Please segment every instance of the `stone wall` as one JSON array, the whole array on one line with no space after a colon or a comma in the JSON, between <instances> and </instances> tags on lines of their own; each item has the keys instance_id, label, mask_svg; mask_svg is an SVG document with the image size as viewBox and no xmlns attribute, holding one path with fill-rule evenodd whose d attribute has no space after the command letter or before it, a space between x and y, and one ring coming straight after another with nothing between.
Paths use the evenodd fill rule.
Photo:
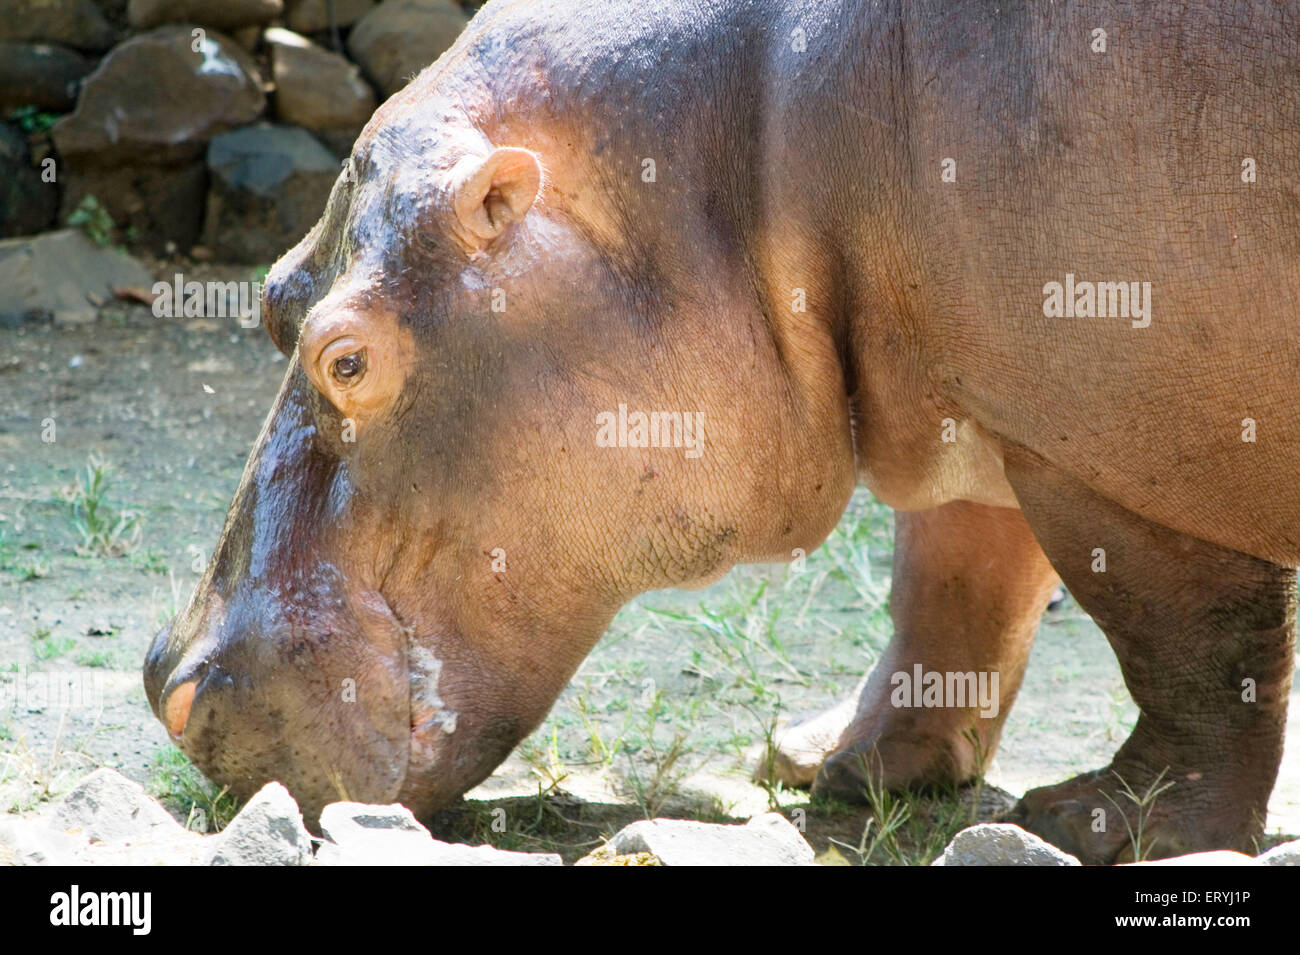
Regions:
<instances>
[{"instance_id":1,"label":"stone wall","mask_svg":"<svg viewBox=\"0 0 1300 955\"><path fill-rule=\"evenodd\" d=\"M6 0L0 7L0 222L0 238L34 234L69 223L82 225L94 238L157 255L267 264L298 240L316 221L351 145L375 108L450 46L482 0Z\"/></svg>"}]
</instances>

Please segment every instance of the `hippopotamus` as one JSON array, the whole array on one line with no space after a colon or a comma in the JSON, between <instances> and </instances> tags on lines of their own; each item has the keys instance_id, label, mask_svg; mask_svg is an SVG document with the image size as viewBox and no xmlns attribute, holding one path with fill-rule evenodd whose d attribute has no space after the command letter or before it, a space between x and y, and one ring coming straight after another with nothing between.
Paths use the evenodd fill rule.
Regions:
<instances>
[{"instance_id":1,"label":"hippopotamus","mask_svg":"<svg viewBox=\"0 0 1300 955\"><path fill-rule=\"evenodd\" d=\"M859 483L896 512L891 644L850 697L784 734L768 761L778 779L858 802L868 784L897 789L970 781L993 750L1020 686L1040 616L1060 581L1107 635L1140 716L1108 767L1026 793L1010 818L1089 863L1119 862L1135 853L1129 829L1142 822L1144 856L1253 845L1278 771L1292 670L1300 541L1300 191L1300 10L1294 2L1029 3L932 0L492 1L448 51L373 115L341 171L320 222L270 270L261 312L272 342L290 359L282 387L253 449L210 563L187 608L154 639L143 673L150 704L170 734L202 771L241 796L279 779L313 819L329 801L402 802L423 819L483 780L542 719L621 605L649 589L705 587L739 563L788 561L821 546ZM996 675L994 704L899 705L898 674ZM1123 793L1160 792L1139 810Z\"/></svg>"}]
</instances>

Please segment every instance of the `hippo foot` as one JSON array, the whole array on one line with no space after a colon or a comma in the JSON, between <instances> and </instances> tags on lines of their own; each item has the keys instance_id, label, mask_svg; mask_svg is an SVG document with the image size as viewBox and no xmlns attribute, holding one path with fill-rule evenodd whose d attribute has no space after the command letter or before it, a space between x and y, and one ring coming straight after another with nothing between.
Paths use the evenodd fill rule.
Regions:
<instances>
[{"instance_id":1,"label":"hippo foot","mask_svg":"<svg viewBox=\"0 0 1300 955\"><path fill-rule=\"evenodd\" d=\"M812 786L812 794L852 804L870 804L874 794L883 791L899 791L935 785L955 785L969 781L977 775L959 753L971 746L965 739L925 734L874 735L854 743L830 755L823 764Z\"/></svg>"},{"instance_id":2,"label":"hippo foot","mask_svg":"<svg viewBox=\"0 0 1300 955\"><path fill-rule=\"evenodd\" d=\"M1057 785L1030 790L1002 821L1014 823L1080 859L1085 864L1104 865L1165 858L1218 848L1252 852L1252 837L1262 834L1263 809L1242 808L1224 793L1215 791L1196 772L1183 777L1144 771L1138 766L1113 766L1087 773Z\"/></svg>"},{"instance_id":3,"label":"hippo foot","mask_svg":"<svg viewBox=\"0 0 1300 955\"><path fill-rule=\"evenodd\" d=\"M782 785L788 788L807 788L811 786L828 756L836 750L841 738L853 719L855 702L852 697L834 707L810 718L777 731L754 770L753 780L761 785Z\"/></svg>"}]
</instances>

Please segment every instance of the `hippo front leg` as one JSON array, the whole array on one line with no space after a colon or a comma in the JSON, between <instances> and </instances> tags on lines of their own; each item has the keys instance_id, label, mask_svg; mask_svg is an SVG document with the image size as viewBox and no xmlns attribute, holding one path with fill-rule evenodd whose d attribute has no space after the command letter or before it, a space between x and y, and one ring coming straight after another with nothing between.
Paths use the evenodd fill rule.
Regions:
<instances>
[{"instance_id":1,"label":"hippo front leg","mask_svg":"<svg viewBox=\"0 0 1300 955\"><path fill-rule=\"evenodd\" d=\"M1025 794L1012 820L1092 864L1130 861L1141 812L1142 855L1152 858L1223 848L1251 851L1263 830L1268 800L1279 767L1293 666L1296 572L1150 523L1027 453L1007 455L1007 474L1032 528L1072 593L1108 636L1140 714L1134 730L1107 768ZM1124 788L1140 796L1168 782L1173 784L1140 811Z\"/></svg>"},{"instance_id":2,"label":"hippo front leg","mask_svg":"<svg viewBox=\"0 0 1300 955\"><path fill-rule=\"evenodd\" d=\"M757 776L777 779L792 787L815 783L815 791L853 802L863 802L867 767L888 789L972 779L996 748L1004 722L1019 689L1038 623L1058 579L1019 511L957 501L930 510L897 514L890 610L896 632L884 655L849 698L833 709L786 732L759 766ZM991 707L970 699L963 705L927 706L912 693L918 666L923 674L970 674L993 690ZM978 733L979 753L968 734L973 727Z\"/></svg>"}]
</instances>

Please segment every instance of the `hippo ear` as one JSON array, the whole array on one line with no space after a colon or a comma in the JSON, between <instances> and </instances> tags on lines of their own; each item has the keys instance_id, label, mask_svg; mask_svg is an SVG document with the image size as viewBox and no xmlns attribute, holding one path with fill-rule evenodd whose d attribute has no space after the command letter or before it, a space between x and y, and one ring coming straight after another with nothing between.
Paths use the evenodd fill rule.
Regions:
<instances>
[{"instance_id":1,"label":"hippo ear","mask_svg":"<svg viewBox=\"0 0 1300 955\"><path fill-rule=\"evenodd\" d=\"M522 220L537 198L541 186L542 168L537 156L531 151L520 148L498 148L486 157L472 156L460 161L453 170L453 207L458 224L472 244L480 248L501 234L508 224Z\"/></svg>"}]
</instances>

